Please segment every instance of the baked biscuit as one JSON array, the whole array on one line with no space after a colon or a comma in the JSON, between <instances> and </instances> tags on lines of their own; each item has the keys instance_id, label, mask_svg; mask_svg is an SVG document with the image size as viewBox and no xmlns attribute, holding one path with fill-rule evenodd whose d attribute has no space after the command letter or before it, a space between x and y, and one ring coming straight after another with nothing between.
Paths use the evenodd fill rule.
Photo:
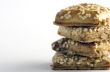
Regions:
<instances>
[{"instance_id":1,"label":"baked biscuit","mask_svg":"<svg viewBox=\"0 0 110 72\"><path fill-rule=\"evenodd\" d=\"M68 56L72 56L76 54L89 57L91 58L95 58L100 57L104 55L109 55L110 53L110 42L105 41L101 42L97 42L87 43L83 43L75 41L71 40L73 39L65 38L63 38L57 41L52 44L52 49L57 52L61 53Z\"/></svg>"},{"instance_id":2,"label":"baked biscuit","mask_svg":"<svg viewBox=\"0 0 110 72\"><path fill-rule=\"evenodd\" d=\"M82 56L76 55L72 57L69 57L65 55L57 53L58 54L55 54L52 61L53 61L52 69L55 70L97 70L110 69L110 57L108 56L104 56L96 59L90 58L89 58Z\"/></svg>"},{"instance_id":3,"label":"baked biscuit","mask_svg":"<svg viewBox=\"0 0 110 72\"><path fill-rule=\"evenodd\" d=\"M58 34L64 36L68 38L70 38L76 41L83 42L91 42L98 41L109 40L110 38L110 26L106 26L94 27L70 27L60 26L58 32Z\"/></svg>"},{"instance_id":4,"label":"baked biscuit","mask_svg":"<svg viewBox=\"0 0 110 72\"><path fill-rule=\"evenodd\" d=\"M54 23L58 25L67 26L97 26L110 24L109 20L110 22L110 9L106 7L100 6L102 5L92 4L83 3L78 5L73 6L63 9L59 12L58 12L56 16L55 21Z\"/></svg>"}]
</instances>

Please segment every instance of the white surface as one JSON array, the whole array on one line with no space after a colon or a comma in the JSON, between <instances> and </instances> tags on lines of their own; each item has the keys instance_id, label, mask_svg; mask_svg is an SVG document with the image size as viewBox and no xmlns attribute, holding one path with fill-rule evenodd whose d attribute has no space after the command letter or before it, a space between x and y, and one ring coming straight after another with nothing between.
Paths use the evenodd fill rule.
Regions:
<instances>
[{"instance_id":1,"label":"white surface","mask_svg":"<svg viewBox=\"0 0 110 72\"><path fill-rule=\"evenodd\" d=\"M41 71L50 72L54 72L50 69L51 59L55 52L51 50L51 44L54 40L55 41L61 37L58 35L57 34L57 30L58 26L53 25L54 18L57 12L61 9L69 6L72 5L80 3L89 2L97 3L102 5L110 7L110 0L0 0L0 72L3 70L6 71L15 71L13 72L20 71L24 71L37 72Z\"/></svg>"}]
</instances>

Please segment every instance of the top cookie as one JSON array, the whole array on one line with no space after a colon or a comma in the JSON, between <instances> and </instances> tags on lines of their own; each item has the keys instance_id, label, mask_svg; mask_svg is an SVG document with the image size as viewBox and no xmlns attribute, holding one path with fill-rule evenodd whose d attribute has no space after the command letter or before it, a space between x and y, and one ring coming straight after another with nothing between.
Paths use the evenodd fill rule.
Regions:
<instances>
[{"instance_id":1,"label":"top cookie","mask_svg":"<svg viewBox=\"0 0 110 72\"><path fill-rule=\"evenodd\" d=\"M101 6L96 4L91 4L83 3L78 5L77 5L66 8L57 13L55 20L55 22L54 23L58 25L69 26L93 26L108 25L110 22L109 23L110 18L110 9L106 7Z\"/></svg>"}]
</instances>

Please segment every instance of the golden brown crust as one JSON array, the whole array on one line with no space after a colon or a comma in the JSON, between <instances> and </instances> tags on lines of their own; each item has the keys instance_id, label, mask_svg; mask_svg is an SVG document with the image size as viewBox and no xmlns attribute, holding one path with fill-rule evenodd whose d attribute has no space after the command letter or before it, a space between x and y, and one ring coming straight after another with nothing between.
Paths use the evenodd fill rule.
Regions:
<instances>
[{"instance_id":1,"label":"golden brown crust","mask_svg":"<svg viewBox=\"0 0 110 72\"><path fill-rule=\"evenodd\" d=\"M100 42L84 43L79 42L75 41L71 40L73 39L66 38L62 38L62 39L55 41L52 45L52 49L55 51L65 55L69 56L69 57L77 54L80 55L92 58L95 58L100 57L104 55L109 55L110 53L110 42L106 41Z\"/></svg>"},{"instance_id":2,"label":"golden brown crust","mask_svg":"<svg viewBox=\"0 0 110 72\"><path fill-rule=\"evenodd\" d=\"M95 4L91 4L84 3L74 6L69 7L65 9L64 9L57 13L55 20L55 22L54 23L58 25L69 26L93 26L96 25L94 26L101 25L107 25L109 23L110 13L110 9L106 8L108 7L103 7L99 5Z\"/></svg>"},{"instance_id":3,"label":"golden brown crust","mask_svg":"<svg viewBox=\"0 0 110 72\"><path fill-rule=\"evenodd\" d=\"M58 30L58 34L65 37L73 39L74 41L85 42L90 42L99 41L103 41L104 40L105 41L110 39L110 26L106 26L94 27L70 27L60 26Z\"/></svg>"},{"instance_id":4,"label":"golden brown crust","mask_svg":"<svg viewBox=\"0 0 110 72\"><path fill-rule=\"evenodd\" d=\"M110 69L110 57L108 56L104 56L100 58L95 59L91 58L93 59L81 56L77 56L69 57L65 55L58 53L56 53L53 58L52 60L53 62L52 68L55 70L73 70L71 69L75 70L79 69L77 70L84 70L82 69L86 70L91 69L95 70L100 69L98 70L102 69L100 70L106 69Z\"/></svg>"}]
</instances>

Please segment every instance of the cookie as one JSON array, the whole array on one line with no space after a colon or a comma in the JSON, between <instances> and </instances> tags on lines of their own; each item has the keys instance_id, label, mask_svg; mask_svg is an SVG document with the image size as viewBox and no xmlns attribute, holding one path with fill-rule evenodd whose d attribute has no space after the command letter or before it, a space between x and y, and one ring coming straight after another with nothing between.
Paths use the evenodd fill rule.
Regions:
<instances>
[{"instance_id":1,"label":"cookie","mask_svg":"<svg viewBox=\"0 0 110 72\"><path fill-rule=\"evenodd\" d=\"M56 53L53 58L52 61L53 62L52 69L55 70L98 70L109 69L110 67L110 57L108 56L104 56L96 59L90 58L85 57L77 55L72 57L69 57L65 55L58 53Z\"/></svg>"},{"instance_id":2,"label":"cookie","mask_svg":"<svg viewBox=\"0 0 110 72\"><path fill-rule=\"evenodd\" d=\"M100 42L84 43L71 40L73 39L66 38L62 38L62 39L55 41L52 45L52 49L55 51L68 56L72 56L76 54L89 57L91 58L95 58L105 55L109 55L110 51L110 42L106 41Z\"/></svg>"},{"instance_id":3,"label":"cookie","mask_svg":"<svg viewBox=\"0 0 110 72\"><path fill-rule=\"evenodd\" d=\"M65 37L70 38L76 41L83 42L91 42L98 41L109 40L110 38L110 26L106 26L94 27L70 27L60 26L58 30L58 34Z\"/></svg>"},{"instance_id":4,"label":"cookie","mask_svg":"<svg viewBox=\"0 0 110 72\"><path fill-rule=\"evenodd\" d=\"M106 7L100 6L102 5L92 4L83 3L78 5L68 7L64 9L63 9L59 12L56 14L56 18L55 19L54 24L64 26L99 26L106 25L110 24L110 9Z\"/></svg>"}]
</instances>

